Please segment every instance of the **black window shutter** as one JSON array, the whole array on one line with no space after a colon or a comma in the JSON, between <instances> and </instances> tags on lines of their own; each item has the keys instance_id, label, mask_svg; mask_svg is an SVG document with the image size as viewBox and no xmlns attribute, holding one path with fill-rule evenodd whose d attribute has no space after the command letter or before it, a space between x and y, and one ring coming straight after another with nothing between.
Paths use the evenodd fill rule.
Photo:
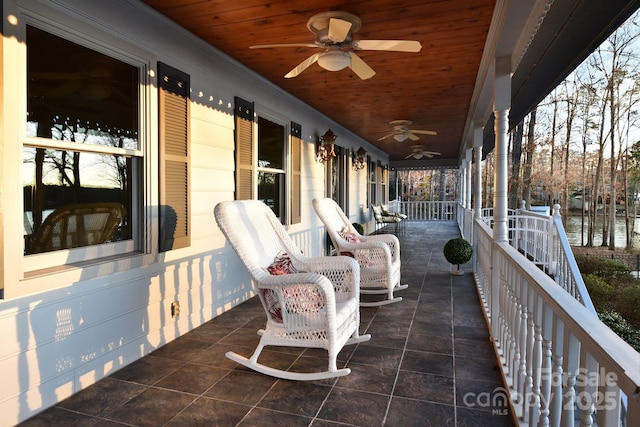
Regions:
<instances>
[{"instance_id":1,"label":"black window shutter","mask_svg":"<svg viewBox=\"0 0 640 427\"><path fill-rule=\"evenodd\" d=\"M301 125L291 122L291 176L291 194L290 198L291 202L291 224L301 223L301 164L302 156L301 151L302 147L301 130Z\"/></svg>"},{"instance_id":2,"label":"black window shutter","mask_svg":"<svg viewBox=\"0 0 640 427\"><path fill-rule=\"evenodd\" d=\"M250 200L254 198L253 191L253 159L254 107L253 103L235 96L235 110L234 114L235 122L235 158L236 162L235 177L235 200Z\"/></svg>"},{"instance_id":3,"label":"black window shutter","mask_svg":"<svg viewBox=\"0 0 640 427\"><path fill-rule=\"evenodd\" d=\"M166 64L158 62L159 104L159 128L160 150L159 181L160 199L159 219L160 235L159 249L161 252L190 246L190 185L189 106L190 79L189 75Z\"/></svg>"}]
</instances>

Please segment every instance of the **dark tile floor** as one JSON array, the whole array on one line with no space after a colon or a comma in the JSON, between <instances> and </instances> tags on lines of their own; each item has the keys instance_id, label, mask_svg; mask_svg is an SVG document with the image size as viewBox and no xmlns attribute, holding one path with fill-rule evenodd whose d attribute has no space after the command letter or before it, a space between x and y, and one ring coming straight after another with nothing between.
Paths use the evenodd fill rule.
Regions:
<instances>
[{"instance_id":1,"label":"dark tile floor","mask_svg":"<svg viewBox=\"0 0 640 427\"><path fill-rule=\"evenodd\" d=\"M491 406L494 398L504 396L504 391L469 268L464 276L452 276L441 249L449 238L460 236L457 227L453 222L410 222L400 233L402 253L402 281L410 287L397 293L403 297L402 302L374 308L362 308L361 332L373 335L371 341L342 349L339 364L351 367L351 374L337 379L307 382L281 380L255 373L225 358L224 353L230 350L249 356L258 342L257 329L263 326L264 316L259 301L255 298L218 317L22 424L26 426L273 426L470 426L514 426L508 408ZM316 349L266 348L260 359L262 363L285 369L320 364L326 367L326 352Z\"/></svg>"}]
</instances>

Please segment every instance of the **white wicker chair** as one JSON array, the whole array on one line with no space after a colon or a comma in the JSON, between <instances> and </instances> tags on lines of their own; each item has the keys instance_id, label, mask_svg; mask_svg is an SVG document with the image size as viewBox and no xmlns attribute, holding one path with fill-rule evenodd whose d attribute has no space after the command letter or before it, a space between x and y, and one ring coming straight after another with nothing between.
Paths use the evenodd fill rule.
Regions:
<instances>
[{"instance_id":1,"label":"white wicker chair","mask_svg":"<svg viewBox=\"0 0 640 427\"><path fill-rule=\"evenodd\" d=\"M405 284L400 284L400 272L401 268L400 253L400 244L398 238L393 234L363 236L356 231L338 204L330 198L313 199L313 206L315 211L320 218L338 254L348 254L353 255L360 265L360 294L386 294L386 299L378 301L361 301L360 306L377 306L401 301L402 297L395 297L394 292L409 287ZM360 240L354 243L353 240ZM358 239L353 239L354 235Z\"/></svg>"},{"instance_id":2,"label":"white wicker chair","mask_svg":"<svg viewBox=\"0 0 640 427\"><path fill-rule=\"evenodd\" d=\"M349 368L338 369L336 358L344 345L368 341L371 335L359 335L359 285L360 271L357 263L348 257L328 257L308 258L302 254L270 208L259 200L246 201L227 201L219 203L214 210L216 221L228 241L250 273L267 316L266 327L258 331L260 341L254 353L248 358L233 352L227 352L226 357L253 370L275 377L292 380L314 380L342 376L351 373ZM259 363L257 358L266 345L322 348L328 351L328 370L320 372L291 372L273 368ZM277 256L283 252L287 254L295 273L276 275L269 272Z\"/></svg>"}]
</instances>

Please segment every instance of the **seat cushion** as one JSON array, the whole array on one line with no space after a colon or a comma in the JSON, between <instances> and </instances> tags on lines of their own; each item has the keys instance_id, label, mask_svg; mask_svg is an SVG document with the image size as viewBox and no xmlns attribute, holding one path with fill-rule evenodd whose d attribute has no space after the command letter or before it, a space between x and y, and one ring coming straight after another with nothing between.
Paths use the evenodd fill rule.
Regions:
<instances>
[{"instance_id":1,"label":"seat cushion","mask_svg":"<svg viewBox=\"0 0 640 427\"><path fill-rule=\"evenodd\" d=\"M341 230L337 233L348 243L360 243L360 240L358 236L353 233L343 230ZM354 258L354 254L352 252L348 251L342 251L341 250L340 255L348 256Z\"/></svg>"}]
</instances>

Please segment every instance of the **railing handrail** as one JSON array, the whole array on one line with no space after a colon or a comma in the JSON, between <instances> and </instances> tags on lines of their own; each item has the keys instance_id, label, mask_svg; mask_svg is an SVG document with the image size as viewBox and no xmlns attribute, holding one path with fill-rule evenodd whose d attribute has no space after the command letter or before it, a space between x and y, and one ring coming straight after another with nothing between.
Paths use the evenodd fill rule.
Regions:
<instances>
[{"instance_id":1,"label":"railing handrail","mask_svg":"<svg viewBox=\"0 0 640 427\"><path fill-rule=\"evenodd\" d=\"M554 213L553 218L554 225L557 233L555 237L558 245L558 251L556 255L558 262L562 261L562 260L568 264L570 275L570 279L574 281L574 285L583 305L593 314L597 314L589 293L583 278L568 240L560 215L555 215Z\"/></svg>"},{"instance_id":2,"label":"railing handrail","mask_svg":"<svg viewBox=\"0 0 640 427\"><path fill-rule=\"evenodd\" d=\"M559 204L554 204L552 215L548 215L524 209L524 200L521 208L516 211L515 223L528 224L533 220L534 226L533 231L525 230L527 236L535 242L525 239L519 239L515 244L516 249L523 251L527 256L532 258L532 262L541 267L547 274L551 275L554 281L558 284L589 310L593 315L597 314L579 269L562 223L560 215L560 208ZM523 247L521 244L533 246L534 250L529 247Z\"/></svg>"},{"instance_id":3,"label":"railing handrail","mask_svg":"<svg viewBox=\"0 0 640 427\"><path fill-rule=\"evenodd\" d=\"M637 352L572 296L560 289L552 278L539 268L530 268L520 252L509 244L493 242L493 230L480 218L475 224L477 262L476 283L483 307L489 320L492 337L510 393L519 420L529 425L572 425L575 419L598 421L596 425L640 425L640 412L636 398L633 407L626 406L626 396L638 397L640 388L640 353Z\"/></svg>"}]
</instances>

